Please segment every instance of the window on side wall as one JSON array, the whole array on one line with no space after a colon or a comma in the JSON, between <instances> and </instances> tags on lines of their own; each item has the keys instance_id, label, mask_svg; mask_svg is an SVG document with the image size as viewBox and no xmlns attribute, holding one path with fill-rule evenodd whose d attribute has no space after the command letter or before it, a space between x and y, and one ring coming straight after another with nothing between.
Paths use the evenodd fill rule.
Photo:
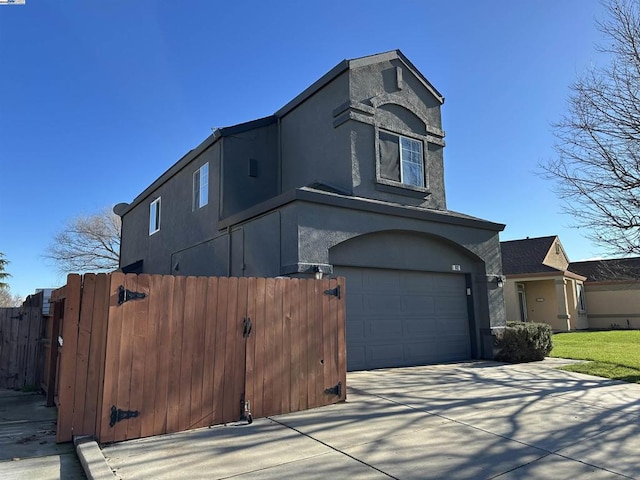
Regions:
<instances>
[{"instance_id":1,"label":"window on side wall","mask_svg":"<svg viewBox=\"0 0 640 480\"><path fill-rule=\"evenodd\" d=\"M585 298L584 285L582 284L576 284L578 309L581 313L586 311L586 303Z\"/></svg>"},{"instance_id":2,"label":"window on side wall","mask_svg":"<svg viewBox=\"0 0 640 480\"><path fill-rule=\"evenodd\" d=\"M149 215L149 235L153 234L160 230L161 208L161 198L159 197L151 202L150 206Z\"/></svg>"},{"instance_id":3,"label":"window on side wall","mask_svg":"<svg viewBox=\"0 0 640 480\"><path fill-rule=\"evenodd\" d=\"M208 167L208 161L198 169L193 175L193 204L192 208L194 211L208 204L208 180L209 176Z\"/></svg>"},{"instance_id":4,"label":"window on side wall","mask_svg":"<svg viewBox=\"0 0 640 480\"><path fill-rule=\"evenodd\" d=\"M400 135L398 135L383 131L379 131L378 137L379 151L379 174L381 179L413 187L425 188L425 174L423 148L422 141Z\"/></svg>"}]
</instances>

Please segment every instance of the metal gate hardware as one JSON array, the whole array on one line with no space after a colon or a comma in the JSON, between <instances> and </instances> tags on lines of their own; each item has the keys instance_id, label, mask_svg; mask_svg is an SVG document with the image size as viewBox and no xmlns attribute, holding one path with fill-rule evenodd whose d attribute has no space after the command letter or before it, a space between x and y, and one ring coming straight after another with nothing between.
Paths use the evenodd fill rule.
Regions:
<instances>
[{"instance_id":1,"label":"metal gate hardware","mask_svg":"<svg viewBox=\"0 0 640 480\"><path fill-rule=\"evenodd\" d=\"M326 295L335 296L339 299L341 298L341 291L340 284L333 289L329 289L324 291L325 296Z\"/></svg>"},{"instance_id":2,"label":"metal gate hardware","mask_svg":"<svg viewBox=\"0 0 640 480\"><path fill-rule=\"evenodd\" d=\"M249 425L253 423L253 418L250 409L250 402L244 400L244 394L241 400L241 420L246 420Z\"/></svg>"},{"instance_id":3,"label":"metal gate hardware","mask_svg":"<svg viewBox=\"0 0 640 480\"><path fill-rule=\"evenodd\" d=\"M128 419L138 417L141 413L138 411L126 411L119 409L118 410L114 404L111 408L110 423L109 422L110 427L114 427L117 422Z\"/></svg>"},{"instance_id":4,"label":"metal gate hardware","mask_svg":"<svg viewBox=\"0 0 640 480\"><path fill-rule=\"evenodd\" d=\"M342 386L341 382L337 382L339 383L333 387L325 389L324 392L326 394L335 395L341 397L342 395Z\"/></svg>"},{"instance_id":5,"label":"metal gate hardware","mask_svg":"<svg viewBox=\"0 0 640 480\"><path fill-rule=\"evenodd\" d=\"M136 292L125 289L121 284L118 288L118 305L121 305L129 300L133 300L142 299L146 297L146 293L140 292Z\"/></svg>"},{"instance_id":6,"label":"metal gate hardware","mask_svg":"<svg viewBox=\"0 0 640 480\"><path fill-rule=\"evenodd\" d=\"M248 338L252 330L252 324L251 319L247 317L243 319L243 338Z\"/></svg>"}]
</instances>

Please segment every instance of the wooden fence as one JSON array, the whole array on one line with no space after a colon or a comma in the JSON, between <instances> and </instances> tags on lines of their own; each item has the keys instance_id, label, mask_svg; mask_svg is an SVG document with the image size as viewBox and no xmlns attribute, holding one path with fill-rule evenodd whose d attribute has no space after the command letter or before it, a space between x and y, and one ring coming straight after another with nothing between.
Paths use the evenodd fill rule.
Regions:
<instances>
[{"instance_id":1,"label":"wooden fence","mask_svg":"<svg viewBox=\"0 0 640 480\"><path fill-rule=\"evenodd\" d=\"M245 417L247 405L255 418L313 408L344 400L346 396L346 369L344 279L231 278L154 276L113 273L105 274L70 275L66 286L52 294L54 314L60 311L62 319L62 341L59 384L58 442L70 441L75 435L93 435L102 443L180 431L239 420Z\"/></svg>"},{"instance_id":2,"label":"wooden fence","mask_svg":"<svg viewBox=\"0 0 640 480\"><path fill-rule=\"evenodd\" d=\"M42 361L40 340L42 335L43 318L41 306L29 306L26 302L22 307L14 308L0 308L0 388L19 389L27 387L38 387L41 381Z\"/></svg>"}]
</instances>

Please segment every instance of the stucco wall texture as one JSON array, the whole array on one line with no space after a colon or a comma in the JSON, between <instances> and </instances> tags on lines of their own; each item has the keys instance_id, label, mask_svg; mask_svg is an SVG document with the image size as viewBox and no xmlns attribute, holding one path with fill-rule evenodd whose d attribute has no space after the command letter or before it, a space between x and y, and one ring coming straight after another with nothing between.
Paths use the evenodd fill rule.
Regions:
<instances>
[{"instance_id":1,"label":"stucco wall texture","mask_svg":"<svg viewBox=\"0 0 640 480\"><path fill-rule=\"evenodd\" d=\"M142 261L142 271L148 273L186 275L270 276L312 274L316 268L330 275L333 263L443 272L455 271L471 279L472 312L475 320L478 356L492 356L492 331L505 325L504 294L490 279L501 273L499 233L505 226L446 210L443 151L445 146L440 113L443 97L398 50L342 62L272 116L217 131L181 159L130 204L118 207L123 220L121 267ZM423 146L425 187L412 187L382 179L379 170L378 134L381 130L419 140ZM198 209L192 209L193 175L207 161L210 173L208 205ZM149 204L158 197L162 198L161 230L149 236Z\"/></svg>"}]
</instances>

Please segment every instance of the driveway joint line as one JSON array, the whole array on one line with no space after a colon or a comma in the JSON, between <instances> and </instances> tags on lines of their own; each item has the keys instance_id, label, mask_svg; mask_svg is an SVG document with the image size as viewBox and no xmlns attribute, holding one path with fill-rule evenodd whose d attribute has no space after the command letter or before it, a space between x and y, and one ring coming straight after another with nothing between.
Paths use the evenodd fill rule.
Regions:
<instances>
[{"instance_id":1,"label":"driveway joint line","mask_svg":"<svg viewBox=\"0 0 640 480\"><path fill-rule=\"evenodd\" d=\"M266 417L270 420L275 422L300 434L304 436L325 446L330 449L362 464L392 479L396 480L400 480L399 478L395 477L384 471L357 458L337 448L299 430L286 424L279 421L271 417Z\"/></svg>"},{"instance_id":2,"label":"driveway joint line","mask_svg":"<svg viewBox=\"0 0 640 480\"><path fill-rule=\"evenodd\" d=\"M396 404L407 408L413 410L435 416L485 433L501 438L518 443L525 446L539 450L548 454L553 454L554 452L541 447L535 446L522 441L480 428L462 421L451 418L441 414L402 403L396 400L379 395L373 394L368 394L376 397Z\"/></svg>"},{"instance_id":3,"label":"driveway joint line","mask_svg":"<svg viewBox=\"0 0 640 480\"><path fill-rule=\"evenodd\" d=\"M376 397L416 411L439 417L452 422L501 438L521 444L525 446L539 450L547 453L534 461L528 463L533 463L551 455L555 455L591 467L630 479L634 478L621 473L604 468L600 466L591 464L559 453L564 447L556 451L551 451L541 447L529 444L525 442L471 425L462 421L451 418L444 415L427 410L402 403L396 400L379 395L370 393L357 388L351 387L357 393L361 395L368 395ZM598 436L605 432L601 431L587 438L593 438ZM508 472L513 470L509 470L490 478L495 478ZM515 470L527 464L515 468ZM612 427L606 430L614 428Z\"/></svg>"},{"instance_id":4,"label":"driveway joint line","mask_svg":"<svg viewBox=\"0 0 640 480\"><path fill-rule=\"evenodd\" d=\"M487 480L491 480L497 478L498 478L511 472L513 472L519 469L535 463L539 461L552 455L554 454L552 453L548 453L536 459L513 468L500 473L488 478Z\"/></svg>"},{"instance_id":5,"label":"driveway joint line","mask_svg":"<svg viewBox=\"0 0 640 480\"><path fill-rule=\"evenodd\" d=\"M330 454L330 452L325 452L318 454L309 456L304 458L296 459L275 465L268 466L250 471L242 472L223 477L219 477L219 480L224 480L241 477L245 476L245 475L268 470L279 467L283 465L290 465L295 463L304 461L315 458L321 457Z\"/></svg>"}]
</instances>

